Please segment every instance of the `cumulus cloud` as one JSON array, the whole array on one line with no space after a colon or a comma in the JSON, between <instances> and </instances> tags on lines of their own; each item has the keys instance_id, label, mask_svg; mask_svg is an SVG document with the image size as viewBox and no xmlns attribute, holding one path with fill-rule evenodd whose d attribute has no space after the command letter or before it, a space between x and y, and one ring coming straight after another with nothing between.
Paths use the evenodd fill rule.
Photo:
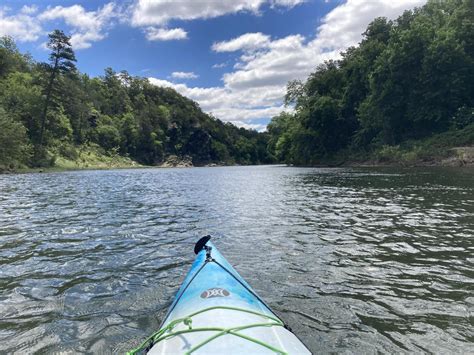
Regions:
<instances>
[{"instance_id":1,"label":"cumulus cloud","mask_svg":"<svg viewBox=\"0 0 474 355\"><path fill-rule=\"evenodd\" d=\"M267 47L270 43L270 36L259 33L248 33L235 38L228 41L217 42L212 45L212 50L216 52L233 52L241 50L255 50Z\"/></svg>"},{"instance_id":2,"label":"cumulus cloud","mask_svg":"<svg viewBox=\"0 0 474 355\"><path fill-rule=\"evenodd\" d=\"M274 6L285 7L292 7L304 1L298 0L228 0L208 1L186 0L175 1L173 0L137 0L132 7L132 24L136 26L165 25L171 20L189 20L213 18L228 14L243 12L248 12L257 14L262 6L267 3Z\"/></svg>"},{"instance_id":3,"label":"cumulus cloud","mask_svg":"<svg viewBox=\"0 0 474 355\"><path fill-rule=\"evenodd\" d=\"M269 118L276 115L283 110L282 102L288 80L304 79L314 70L316 66L326 60L339 58L340 52L359 42L366 27L375 17L384 16L393 19L400 15L404 10L425 4L426 0L381 0L375 1L349 0L331 11L324 17L313 38L307 38L298 34L275 39L263 33L247 33L235 38L213 44L211 48L216 52L241 52L233 71L224 74L222 78L224 85L220 87L203 88L199 87L189 87L184 84L177 84L162 80L150 78L150 82L162 86L172 87L180 93L197 101L204 110L226 121L231 121L240 126L253 127L256 119Z\"/></svg>"},{"instance_id":4,"label":"cumulus cloud","mask_svg":"<svg viewBox=\"0 0 474 355\"><path fill-rule=\"evenodd\" d=\"M187 21L191 20L215 18L223 15L232 14L243 12L258 14L262 6L266 4L274 8L291 8L305 1L306 0L209 0L205 1L191 0L136 0L130 7L131 15L131 25L137 27L165 27L171 20L183 20ZM147 38L150 39L150 37L147 32Z\"/></svg>"},{"instance_id":5,"label":"cumulus cloud","mask_svg":"<svg viewBox=\"0 0 474 355\"><path fill-rule=\"evenodd\" d=\"M318 29L318 33L314 44L322 48L346 48L359 42L361 38L361 34L369 23L375 18L382 16L393 19L401 15L404 10L425 4L427 0L379 0L375 1L357 0L348 0L347 2L335 8L325 16L323 23Z\"/></svg>"},{"instance_id":6,"label":"cumulus cloud","mask_svg":"<svg viewBox=\"0 0 474 355\"><path fill-rule=\"evenodd\" d=\"M61 19L72 28L71 43L75 49L89 48L95 42L104 39L107 35L106 30L113 18L119 19L123 22L131 23L134 27L143 27L147 40L154 41L182 40L187 38L187 32L181 28L166 29L167 23L172 20L189 20L213 18L223 15L244 12L258 14L262 6L266 4L272 7L291 8L305 1L303 0L220 0L212 1L182 0L178 1L172 0L133 0L131 6L124 13L113 1L94 11L86 11L82 5L60 6L48 7L44 12L37 14L39 8L35 5L25 5L17 14L9 15L7 9L0 7L0 35L9 35L20 41L35 41L43 34L42 23Z\"/></svg>"},{"instance_id":7,"label":"cumulus cloud","mask_svg":"<svg viewBox=\"0 0 474 355\"><path fill-rule=\"evenodd\" d=\"M399 0L395 2L391 0L368 1L362 0L348 0L347 2L335 8L325 16L313 39L307 41L302 35L294 35L264 43L258 51L250 54L245 52L246 48L241 48L244 52L240 58L236 71L224 74L223 79L226 86L235 89L244 89L254 87L265 87L275 85L284 86L291 79L304 79L319 64L326 60L338 58L340 52L353 45L358 44L366 27L376 16L385 16L389 18L394 18L401 14L405 9L424 4L425 0ZM235 44L236 39L225 44Z\"/></svg>"},{"instance_id":8,"label":"cumulus cloud","mask_svg":"<svg viewBox=\"0 0 474 355\"><path fill-rule=\"evenodd\" d=\"M297 79L306 77L316 65L324 60L334 57L338 53L332 52L328 52L324 53L318 52L312 46L306 42L304 37L300 35L293 35L278 39L269 43L267 49L250 55L244 53L240 58L236 71L224 74L223 79L226 86L235 89L244 90L248 88L275 86L275 85L284 87L289 80Z\"/></svg>"},{"instance_id":9,"label":"cumulus cloud","mask_svg":"<svg viewBox=\"0 0 474 355\"><path fill-rule=\"evenodd\" d=\"M198 75L193 72L173 72L171 75L172 78L181 79L195 79L199 77Z\"/></svg>"},{"instance_id":10,"label":"cumulus cloud","mask_svg":"<svg viewBox=\"0 0 474 355\"><path fill-rule=\"evenodd\" d=\"M42 31L42 28L38 20L33 16L37 9L35 6L24 6L20 11L20 12L14 15L8 15L8 9L0 7L0 36L10 36L21 42L27 42L36 41L39 37Z\"/></svg>"},{"instance_id":11,"label":"cumulus cloud","mask_svg":"<svg viewBox=\"0 0 474 355\"><path fill-rule=\"evenodd\" d=\"M224 87L210 87L206 88L198 87L190 87L182 83L175 83L165 80L150 77L149 80L154 85L173 88L181 94L198 102L203 110L225 121L229 121L238 126L253 129L260 131L264 130L267 125L253 122L262 118L272 117L287 109L281 104L281 99L285 92L285 88L277 87L257 88L246 90L245 95L242 91L237 91Z\"/></svg>"},{"instance_id":12,"label":"cumulus cloud","mask_svg":"<svg viewBox=\"0 0 474 355\"><path fill-rule=\"evenodd\" d=\"M105 31L113 18L119 16L114 3L109 3L94 11L87 11L80 5L73 5L68 7L58 6L45 8L47 9L39 14L37 5L26 5L21 8L17 14L8 16L5 8L0 8L0 35L9 35L21 42L34 41L38 40L40 36L45 34L42 28L43 23L61 19L72 29L71 42L74 49L81 49L90 47L91 43L104 39L107 35Z\"/></svg>"},{"instance_id":13,"label":"cumulus cloud","mask_svg":"<svg viewBox=\"0 0 474 355\"><path fill-rule=\"evenodd\" d=\"M89 48L93 42L100 41L106 37L106 29L112 19L117 16L114 3L109 3L95 11L87 11L80 5L73 5L68 7L58 6L48 8L38 16L39 20L44 21L49 21L61 19L72 28L71 43L74 49L80 49Z\"/></svg>"},{"instance_id":14,"label":"cumulus cloud","mask_svg":"<svg viewBox=\"0 0 474 355\"><path fill-rule=\"evenodd\" d=\"M170 29L162 28L148 27L146 30L146 38L151 41L163 41L178 40L187 39L187 32L181 28L176 28Z\"/></svg>"},{"instance_id":15,"label":"cumulus cloud","mask_svg":"<svg viewBox=\"0 0 474 355\"><path fill-rule=\"evenodd\" d=\"M212 68L221 68L228 65L231 69L222 76L223 86L205 87L192 87L185 84L150 78L151 82L157 85L172 87L182 94L198 102L204 110L224 120L233 122L241 126L256 127L255 120L274 116L283 110L282 102L287 82L294 79L304 79L324 60L339 58L340 51L358 43L368 23L379 15L394 19L406 9L425 4L426 0L348 0L331 10L321 21L313 36L305 37L298 33L277 39L261 32L247 33L227 40L214 43L211 48L215 53L232 53L235 64L231 68L229 60L220 64L215 64ZM258 14L265 6L287 8L296 6L305 1L299 0L225 0L213 1L179 0L134 0L126 23L143 28L147 39L151 41L184 40L189 36L183 28L166 28L171 20L190 20L212 18L228 14L243 12ZM45 11L39 12L36 6L24 6L15 15L0 6L0 35L10 35L19 41L35 41L43 34L42 25L46 21L63 20L72 30L72 43L75 49L86 48L106 37L111 22L124 16L114 3L109 3L94 11L87 11L80 5L47 7ZM184 72L173 72L171 79L192 79L196 74Z\"/></svg>"}]
</instances>

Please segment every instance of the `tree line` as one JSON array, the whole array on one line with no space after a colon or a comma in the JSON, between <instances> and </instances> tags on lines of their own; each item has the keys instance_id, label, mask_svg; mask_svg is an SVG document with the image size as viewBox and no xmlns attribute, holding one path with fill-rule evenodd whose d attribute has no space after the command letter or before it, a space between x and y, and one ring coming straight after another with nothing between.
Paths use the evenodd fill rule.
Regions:
<instances>
[{"instance_id":1,"label":"tree line","mask_svg":"<svg viewBox=\"0 0 474 355\"><path fill-rule=\"evenodd\" d=\"M462 129L474 123L474 0L431 0L424 6L404 13L394 21L379 17L369 24L358 46L349 48L341 54L341 59L328 61L318 66L305 82L295 81L289 83L285 99L286 104L294 107L294 113L283 113L273 118L268 127L270 136L269 149L280 161L297 164L316 164L336 156L350 156L362 152L369 152L385 146L395 146L411 140L418 140L442 132Z\"/></svg>"},{"instance_id":2,"label":"tree line","mask_svg":"<svg viewBox=\"0 0 474 355\"><path fill-rule=\"evenodd\" d=\"M379 17L369 24L359 45L342 52L340 60L330 60L318 66L305 82L295 80L288 84L285 103L293 108L292 112L283 112L271 120L266 133L258 133L223 122L203 112L195 102L184 97L171 88L157 87L146 79L106 68L103 76L92 78L78 71L75 66L76 59L67 36L57 29L50 34L48 46L51 51L49 63L38 63L27 54L21 54L10 37L0 38L0 166L51 166L58 155L75 160L81 147L93 145L100 148L105 154L119 154L148 165L160 164L168 155L190 156L196 165L211 163L248 164L283 162L301 165L312 165L342 157L349 159L382 149L399 146L444 132L469 132L473 137L464 139L469 145L474 142L474 0L429 0L425 6L405 12L394 21Z\"/></svg>"},{"instance_id":3,"label":"tree line","mask_svg":"<svg viewBox=\"0 0 474 355\"><path fill-rule=\"evenodd\" d=\"M143 164L152 165L159 164L169 155L190 156L196 165L211 163L242 164L270 163L275 160L267 150L268 134L239 128L230 123L225 123L203 112L195 102L184 97L171 88L157 87L144 78L132 76L125 71L116 72L109 67L101 77L91 77L78 71L75 65L76 59L68 36L58 29L49 34L48 48L52 51L48 63L35 62L30 55L21 53L11 37L0 37L0 166L12 168L18 166L52 166L57 156L63 156L73 160L77 158L79 148L93 144L105 154L118 154L129 157Z\"/></svg>"}]
</instances>

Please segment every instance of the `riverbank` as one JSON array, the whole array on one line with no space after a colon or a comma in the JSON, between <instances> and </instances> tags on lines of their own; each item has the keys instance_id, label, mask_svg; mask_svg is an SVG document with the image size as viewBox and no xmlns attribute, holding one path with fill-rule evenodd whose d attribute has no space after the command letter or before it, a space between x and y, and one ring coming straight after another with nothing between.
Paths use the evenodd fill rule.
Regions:
<instances>
[{"instance_id":1,"label":"riverbank","mask_svg":"<svg viewBox=\"0 0 474 355\"><path fill-rule=\"evenodd\" d=\"M348 150L321 160L312 166L331 167L375 167L379 166L420 167L436 166L455 167L474 167L474 123L461 130L444 132L422 140L407 141L395 146L384 146L376 148L369 152ZM98 145L91 144L82 146L48 152L51 159L51 166L38 168L22 167L0 167L0 173L56 172L74 170L130 169L131 168L174 168L234 166L236 162L223 162L203 164L193 164L192 157L188 156L181 157L174 155L168 155L161 164L153 165L143 165L127 157L114 153L107 152Z\"/></svg>"},{"instance_id":2,"label":"riverbank","mask_svg":"<svg viewBox=\"0 0 474 355\"><path fill-rule=\"evenodd\" d=\"M406 149L398 147L386 147L377 152L373 158L364 160L356 159L343 162L339 166L362 167L392 166L409 167L428 167L432 166L449 167L474 167L474 146L460 147L447 148L446 150L434 152L426 152L419 148L410 149Z\"/></svg>"},{"instance_id":3,"label":"riverbank","mask_svg":"<svg viewBox=\"0 0 474 355\"><path fill-rule=\"evenodd\" d=\"M64 171L87 170L135 169L160 168L179 168L202 167L236 166L235 162L224 162L201 164L193 164L192 157L188 156L181 157L174 155L169 155L164 159L162 163L154 165L147 165L141 164L127 157L122 156L118 154L111 154L106 152L100 147L96 145L89 145L77 147L69 147L67 154L60 150L55 150L48 153L51 165L42 167L12 166L6 167L0 165L0 174L17 173L63 172Z\"/></svg>"},{"instance_id":4,"label":"riverbank","mask_svg":"<svg viewBox=\"0 0 474 355\"><path fill-rule=\"evenodd\" d=\"M118 154L107 154L103 149L93 144L76 147L70 147L66 150L62 149L57 149L48 151L48 158L50 162L50 166L34 167L30 167L22 165L16 166L0 167L0 173L23 173L46 172L58 172L76 170L99 170L114 169L137 168L144 168L147 167L127 157L122 156Z\"/></svg>"},{"instance_id":5,"label":"riverbank","mask_svg":"<svg viewBox=\"0 0 474 355\"><path fill-rule=\"evenodd\" d=\"M382 166L421 167L435 166L456 167L461 167L474 166L474 123L462 129L443 132L421 140L409 140L397 145L392 146L386 145L379 147L375 147L368 151L355 150L354 148L339 152L336 154L320 160L318 166L334 167L341 166L358 167L365 166L369 167Z\"/></svg>"}]
</instances>

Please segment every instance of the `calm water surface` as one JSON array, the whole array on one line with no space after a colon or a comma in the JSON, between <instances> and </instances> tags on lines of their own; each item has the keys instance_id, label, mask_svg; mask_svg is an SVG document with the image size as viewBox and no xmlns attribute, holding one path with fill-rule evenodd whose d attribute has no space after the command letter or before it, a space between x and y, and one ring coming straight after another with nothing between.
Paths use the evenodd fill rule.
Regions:
<instances>
[{"instance_id":1,"label":"calm water surface","mask_svg":"<svg viewBox=\"0 0 474 355\"><path fill-rule=\"evenodd\" d=\"M474 307L474 170L428 169L397 170L383 169L308 169L262 166L245 167L95 171L0 176L0 353L59 352L110 353L125 352L156 329L193 260L192 246L199 236L212 234L219 249L256 290L292 327L313 352L370 354L384 352L474 353L473 311Z\"/></svg>"}]
</instances>

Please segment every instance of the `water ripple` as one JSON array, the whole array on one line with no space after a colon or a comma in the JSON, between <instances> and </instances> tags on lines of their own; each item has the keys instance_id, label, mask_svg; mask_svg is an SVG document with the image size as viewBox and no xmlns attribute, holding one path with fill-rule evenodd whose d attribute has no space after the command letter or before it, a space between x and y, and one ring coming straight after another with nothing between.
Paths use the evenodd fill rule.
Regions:
<instances>
[{"instance_id":1,"label":"water ripple","mask_svg":"<svg viewBox=\"0 0 474 355\"><path fill-rule=\"evenodd\" d=\"M470 353L474 339L472 323L474 300L474 170L420 169L397 171L390 169L305 169L268 166L189 169L97 171L0 176L0 352L41 352L118 353L133 347L157 328L193 259L192 245L200 235L213 234L219 247L240 272L301 337L314 353L406 353L411 352Z\"/></svg>"}]
</instances>

